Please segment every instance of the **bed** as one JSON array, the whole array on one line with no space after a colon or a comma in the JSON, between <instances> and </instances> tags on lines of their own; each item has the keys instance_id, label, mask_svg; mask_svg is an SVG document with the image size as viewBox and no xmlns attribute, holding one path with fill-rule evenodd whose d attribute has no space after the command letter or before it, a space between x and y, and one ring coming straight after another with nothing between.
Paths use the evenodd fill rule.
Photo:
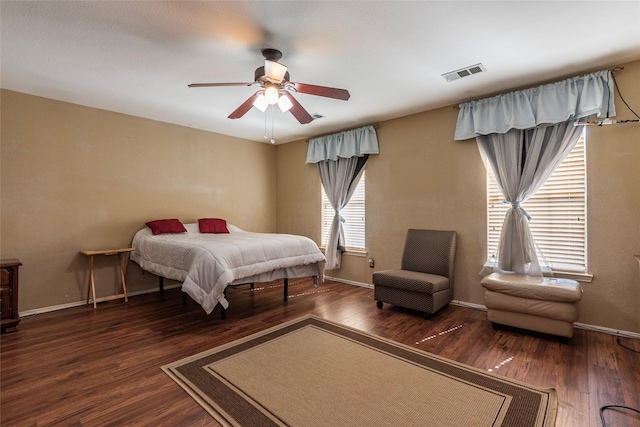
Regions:
<instances>
[{"instance_id":1,"label":"bed","mask_svg":"<svg viewBox=\"0 0 640 427\"><path fill-rule=\"evenodd\" d=\"M159 276L162 290L162 277L182 282L182 291L200 304L206 313L210 314L217 305L221 305L223 319L229 304L225 297L225 289L229 286L271 281L281 279L285 280L284 300L287 301L287 278L313 277L314 287L322 278L326 259L315 242L306 237L287 234L273 234L248 232L230 224L226 224L227 232L220 234L201 232L198 223L184 224L184 232L176 233L153 234L151 227L146 227L138 231L133 238L131 260L137 263L144 270Z\"/></svg>"}]
</instances>

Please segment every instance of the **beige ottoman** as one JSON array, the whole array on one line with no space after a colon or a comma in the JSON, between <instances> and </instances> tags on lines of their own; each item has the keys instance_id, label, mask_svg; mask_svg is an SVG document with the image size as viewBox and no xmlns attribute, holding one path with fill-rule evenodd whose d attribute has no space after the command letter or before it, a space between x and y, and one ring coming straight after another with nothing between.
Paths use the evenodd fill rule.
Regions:
<instances>
[{"instance_id":1,"label":"beige ottoman","mask_svg":"<svg viewBox=\"0 0 640 427\"><path fill-rule=\"evenodd\" d=\"M576 304L582 297L582 288L577 281L566 279L538 277L499 273L492 273L484 278L481 282L482 286L486 289L484 299L488 312L488 320L493 322L494 326L505 325L569 338L573 337L573 323L578 317L578 309Z\"/></svg>"}]
</instances>

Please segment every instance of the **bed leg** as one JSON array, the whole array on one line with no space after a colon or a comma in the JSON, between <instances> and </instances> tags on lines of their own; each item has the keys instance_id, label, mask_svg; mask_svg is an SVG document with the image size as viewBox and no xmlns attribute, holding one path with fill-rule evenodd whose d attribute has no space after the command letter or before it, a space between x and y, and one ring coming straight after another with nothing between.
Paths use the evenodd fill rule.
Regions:
<instances>
[{"instance_id":1,"label":"bed leg","mask_svg":"<svg viewBox=\"0 0 640 427\"><path fill-rule=\"evenodd\" d=\"M225 320L226 318L226 310L220 303L221 313L221 320ZM227 287L225 287L223 291L223 296L226 298Z\"/></svg>"},{"instance_id":2,"label":"bed leg","mask_svg":"<svg viewBox=\"0 0 640 427\"><path fill-rule=\"evenodd\" d=\"M255 286L255 284L254 283L250 283L250 289L253 293Z\"/></svg>"},{"instance_id":3,"label":"bed leg","mask_svg":"<svg viewBox=\"0 0 640 427\"><path fill-rule=\"evenodd\" d=\"M164 278L161 276L159 276L159 293L163 293L164 289Z\"/></svg>"},{"instance_id":4,"label":"bed leg","mask_svg":"<svg viewBox=\"0 0 640 427\"><path fill-rule=\"evenodd\" d=\"M284 278L284 302L287 302L288 300L288 278Z\"/></svg>"},{"instance_id":5,"label":"bed leg","mask_svg":"<svg viewBox=\"0 0 640 427\"><path fill-rule=\"evenodd\" d=\"M316 276L312 276L312 279L314 288L318 288L318 279L317 281L318 277Z\"/></svg>"}]
</instances>

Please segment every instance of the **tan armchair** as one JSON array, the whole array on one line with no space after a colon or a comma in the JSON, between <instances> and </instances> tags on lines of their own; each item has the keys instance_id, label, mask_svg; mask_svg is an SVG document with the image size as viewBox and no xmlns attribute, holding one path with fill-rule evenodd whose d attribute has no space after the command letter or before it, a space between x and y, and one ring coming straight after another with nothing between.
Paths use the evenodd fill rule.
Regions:
<instances>
[{"instance_id":1,"label":"tan armchair","mask_svg":"<svg viewBox=\"0 0 640 427\"><path fill-rule=\"evenodd\" d=\"M374 295L378 308L382 308L384 302L422 312L425 318L429 318L453 299L453 277L457 235L456 231L448 231L409 229L406 238L402 258L401 269L380 271L373 273Z\"/></svg>"}]
</instances>

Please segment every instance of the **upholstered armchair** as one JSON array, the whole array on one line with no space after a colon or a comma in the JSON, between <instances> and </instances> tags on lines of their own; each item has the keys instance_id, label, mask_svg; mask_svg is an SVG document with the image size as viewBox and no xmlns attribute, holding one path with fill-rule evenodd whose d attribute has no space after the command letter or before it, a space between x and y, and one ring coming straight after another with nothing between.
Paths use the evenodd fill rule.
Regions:
<instances>
[{"instance_id":1,"label":"upholstered armchair","mask_svg":"<svg viewBox=\"0 0 640 427\"><path fill-rule=\"evenodd\" d=\"M380 271L373 273L374 295L378 308L382 308L384 302L422 312L425 318L429 318L439 310L447 305L453 299L453 277L457 235L455 231L409 229L405 241L401 264L401 269Z\"/></svg>"}]
</instances>

